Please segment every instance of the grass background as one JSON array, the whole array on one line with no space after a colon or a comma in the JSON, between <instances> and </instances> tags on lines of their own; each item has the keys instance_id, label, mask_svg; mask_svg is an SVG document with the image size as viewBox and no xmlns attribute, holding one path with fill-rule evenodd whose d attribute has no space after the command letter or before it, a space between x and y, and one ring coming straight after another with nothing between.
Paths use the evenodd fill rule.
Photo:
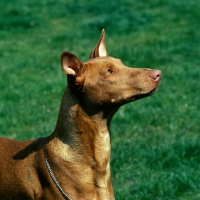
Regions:
<instances>
[{"instance_id":1,"label":"grass background","mask_svg":"<svg viewBox=\"0 0 200 200\"><path fill-rule=\"evenodd\" d=\"M112 180L117 200L200 200L200 94L199 96L200 86L199 80L200 76L200 0L149 0L133 1L129 0L117 1L96 0L92 1L78 0L43 0L27 1L23 0L13 1L0 0L0 6L1 10L0 15L0 136L23 140L49 135L54 130L62 94L66 84L66 78L60 67L60 53L65 50L76 54L80 60L86 61L91 51L99 38L101 29L105 28L107 36L106 40L108 52L111 56L120 58L127 66L155 68L162 70L163 76L159 90L151 97L123 106L114 117L112 125Z\"/></svg>"}]
</instances>

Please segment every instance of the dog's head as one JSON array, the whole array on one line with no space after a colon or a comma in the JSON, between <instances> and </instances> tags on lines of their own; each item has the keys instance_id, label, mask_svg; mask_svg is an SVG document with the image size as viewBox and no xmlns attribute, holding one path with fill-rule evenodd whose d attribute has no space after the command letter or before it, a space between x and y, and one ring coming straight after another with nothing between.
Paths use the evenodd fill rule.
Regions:
<instances>
[{"instance_id":1,"label":"dog's head","mask_svg":"<svg viewBox=\"0 0 200 200\"><path fill-rule=\"evenodd\" d=\"M105 43L105 33L103 29L100 39L92 52L88 61L83 63L74 55L68 52L63 52L61 56L61 64L64 71L68 76L68 85L71 91L78 95L82 101L86 102L91 105L122 105L129 102L148 96L154 93L158 86L160 82L161 78L161 72L158 70L144 69L140 69L127 67L123 64L121 60L108 56Z\"/></svg>"}]
</instances>

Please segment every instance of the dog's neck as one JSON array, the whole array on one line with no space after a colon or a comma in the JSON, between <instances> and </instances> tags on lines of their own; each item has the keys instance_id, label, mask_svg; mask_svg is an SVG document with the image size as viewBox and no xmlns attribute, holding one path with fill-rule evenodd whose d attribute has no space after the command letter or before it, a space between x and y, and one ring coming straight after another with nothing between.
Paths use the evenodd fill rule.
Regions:
<instances>
[{"instance_id":1,"label":"dog's neck","mask_svg":"<svg viewBox=\"0 0 200 200\"><path fill-rule=\"evenodd\" d=\"M50 137L48 145L49 150L59 159L65 160L67 163L71 163L73 167L73 172L75 176L78 176L78 180L80 185L88 184L93 185L96 191L94 195L100 197L100 199L112 199L113 195L112 188L110 180L110 152L111 154L110 135L108 125L110 117L106 118L104 112L99 112L93 115L94 116L89 116L84 110L82 106L80 106L78 98L67 88L66 89L63 96L57 123L55 130Z\"/></svg>"},{"instance_id":2,"label":"dog's neck","mask_svg":"<svg viewBox=\"0 0 200 200\"><path fill-rule=\"evenodd\" d=\"M80 165L85 166L92 169L92 173L96 173L96 176L100 177L103 175L104 177L98 179L96 183L98 187L107 187L107 183L110 178L110 154L111 150L110 141L110 135L108 125L110 117L106 118L104 112L99 112L93 115L94 116L89 116L80 105L77 97L67 88L66 89L62 101L58 118L57 124L55 130L51 136L51 139L49 143L51 149L55 155L67 161L76 165Z\"/></svg>"}]
</instances>

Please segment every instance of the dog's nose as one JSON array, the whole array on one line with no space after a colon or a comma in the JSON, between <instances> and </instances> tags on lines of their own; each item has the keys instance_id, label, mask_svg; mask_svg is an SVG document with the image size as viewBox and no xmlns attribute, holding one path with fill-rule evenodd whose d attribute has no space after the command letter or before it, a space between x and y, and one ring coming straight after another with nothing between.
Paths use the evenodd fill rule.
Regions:
<instances>
[{"instance_id":1,"label":"dog's nose","mask_svg":"<svg viewBox=\"0 0 200 200\"><path fill-rule=\"evenodd\" d=\"M152 70L150 73L150 78L151 78L155 81L159 81L161 78L161 71L159 70Z\"/></svg>"}]
</instances>

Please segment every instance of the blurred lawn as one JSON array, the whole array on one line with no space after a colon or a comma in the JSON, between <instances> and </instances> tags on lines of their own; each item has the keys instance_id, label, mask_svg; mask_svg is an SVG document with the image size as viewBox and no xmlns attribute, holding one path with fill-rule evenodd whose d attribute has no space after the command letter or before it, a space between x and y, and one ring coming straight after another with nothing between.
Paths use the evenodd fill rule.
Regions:
<instances>
[{"instance_id":1,"label":"blurred lawn","mask_svg":"<svg viewBox=\"0 0 200 200\"><path fill-rule=\"evenodd\" d=\"M0 135L21 140L34 138L48 135L53 131L56 121L60 102L66 83L66 78L60 67L60 55L62 51L67 50L76 54L83 61L87 60L100 35L101 29L105 28L107 36L107 47L109 54L122 59L127 66L155 68L162 70L163 78L158 91L152 97L123 106L114 117L112 125L112 176L116 200L200 200L200 97L199 93L200 89L200 0L154 0L134 2L130 0L116 1L95 0L90 2L86 1L58 0L13 1L0 0L0 27Z\"/></svg>"}]
</instances>

